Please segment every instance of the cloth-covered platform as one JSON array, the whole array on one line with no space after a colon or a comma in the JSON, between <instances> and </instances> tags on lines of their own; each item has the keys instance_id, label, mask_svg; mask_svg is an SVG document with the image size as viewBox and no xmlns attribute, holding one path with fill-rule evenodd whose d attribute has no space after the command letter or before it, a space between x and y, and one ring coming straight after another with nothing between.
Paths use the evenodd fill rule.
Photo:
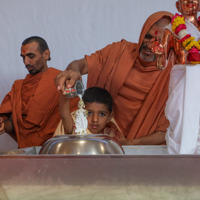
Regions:
<instances>
[{"instance_id":1,"label":"cloth-covered platform","mask_svg":"<svg viewBox=\"0 0 200 200\"><path fill-rule=\"evenodd\" d=\"M200 193L200 156L196 155L167 155L166 150L166 146L123 146L125 151L125 155L38 155L40 147L35 147L16 150L14 151L21 151L22 154L9 155L1 152L0 159L0 200L15 199L68 199L85 200L91 199L100 200L117 199L121 200L138 199L138 200L147 199L163 199L169 200L178 199L199 199Z\"/></svg>"}]
</instances>

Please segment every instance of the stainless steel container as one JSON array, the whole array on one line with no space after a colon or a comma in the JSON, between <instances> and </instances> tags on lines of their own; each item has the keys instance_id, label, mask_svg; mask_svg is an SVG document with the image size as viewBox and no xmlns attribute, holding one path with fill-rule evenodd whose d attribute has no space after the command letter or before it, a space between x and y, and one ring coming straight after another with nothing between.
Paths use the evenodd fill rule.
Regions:
<instances>
[{"instance_id":1,"label":"stainless steel container","mask_svg":"<svg viewBox=\"0 0 200 200\"><path fill-rule=\"evenodd\" d=\"M84 87L83 83L79 80L77 80L73 88L65 88L64 94L69 98L75 97L80 95L82 96L84 92Z\"/></svg>"},{"instance_id":2,"label":"stainless steel container","mask_svg":"<svg viewBox=\"0 0 200 200\"><path fill-rule=\"evenodd\" d=\"M89 155L110 154L124 154L124 150L123 149L118 141L106 135L98 134L94 135L60 135L50 139L49 140L45 142L40 151L39 154L63 154L82 155Z\"/></svg>"}]
</instances>

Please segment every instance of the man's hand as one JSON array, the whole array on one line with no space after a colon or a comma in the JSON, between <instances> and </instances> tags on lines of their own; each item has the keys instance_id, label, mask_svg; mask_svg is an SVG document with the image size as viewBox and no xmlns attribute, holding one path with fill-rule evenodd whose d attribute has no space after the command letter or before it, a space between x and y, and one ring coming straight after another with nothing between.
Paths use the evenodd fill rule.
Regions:
<instances>
[{"instance_id":1,"label":"man's hand","mask_svg":"<svg viewBox=\"0 0 200 200\"><path fill-rule=\"evenodd\" d=\"M162 55L164 52L164 48L160 41L155 39L154 37L147 45L149 49L151 49L152 52L157 55Z\"/></svg>"},{"instance_id":2,"label":"man's hand","mask_svg":"<svg viewBox=\"0 0 200 200\"><path fill-rule=\"evenodd\" d=\"M69 69L67 69L65 70L58 75L55 79L55 84L56 86L58 91L62 91L63 95L65 91L65 88L72 88L76 82L77 80L81 80L81 76L80 72Z\"/></svg>"},{"instance_id":3,"label":"man's hand","mask_svg":"<svg viewBox=\"0 0 200 200\"><path fill-rule=\"evenodd\" d=\"M65 87L66 88L72 88L76 82L77 80L81 80L81 75L89 73L88 72L88 68L87 61L84 57L83 59L72 61L67 67L67 69L60 74L55 78L55 84L57 88L57 90L62 92L64 94Z\"/></svg>"},{"instance_id":4,"label":"man's hand","mask_svg":"<svg viewBox=\"0 0 200 200\"><path fill-rule=\"evenodd\" d=\"M3 118L0 117L0 134L3 134L5 131L5 126Z\"/></svg>"}]
</instances>

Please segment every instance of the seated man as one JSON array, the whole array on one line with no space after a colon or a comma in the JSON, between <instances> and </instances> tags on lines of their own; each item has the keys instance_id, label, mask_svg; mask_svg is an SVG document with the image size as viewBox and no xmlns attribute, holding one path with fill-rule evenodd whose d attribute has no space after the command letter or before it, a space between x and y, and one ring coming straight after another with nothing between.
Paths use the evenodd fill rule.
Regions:
<instances>
[{"instance_id":1,"label":"seated man","mask_svg":"<svg viewBox=\"0 0 200 200\"><path fill-rule=\"evenodd\" d=\"M88 79L87 86L91 87L95 86L107 89L112 95L114 102L115 119L120 129L127 140L125 144L136 145L153 145L165 143L165 134L166 130L169 125L168 121L165 117L164 109L168 94L168 87L170 70L172 66L171 62L168 63L169 66L167 70L161 71L156 67L156 57L155 55L148 46L152 38L156 38L157 40L161 40L164 29L171 21L172 14L168 12L158 12L151 15L144 24L138 44L129 42L124 40L109 45L101 50L98 51L90 56L87 56L83 59L74 61L70 63L66 70L56 78L55 83L58 89L64 91L64 82L69 88L73 86L77 79L80 79L82 74L88 74Z\"/></svg>"},{"instance_id":2,"label":"seated man","mask_svg":"<svg viewBox=\"0 0 200 200\"><path fill-rule=\"evenodd\" d=\"M4 98L0 107L0 133L6 132L12 136L16 140L18 144L18 148L23 148L33 146L41 146L47 139L51 138L60 120L59 108L58 103L59 99L59 95L55 87L54 82L54 78L61 72L54 68L48 68L47 61L50 60L50 52L47 44L45 40L39 37L35 36L27 39L23 41L21 48L21 56L26 67L29 73L24 79L15 81L10 92Z\"/></svg>"},{"instance_id":3,"label":"seated man","mask_svg":"<svg viewBox=\"0 0 200 200\"><path fill-rule=\"evenodd\" d=\"M123 135L120 131L117 125L112 117L113 113L112 109L113 103L112 97L108 91L102 88L96 87L92 87L85 90L83 97L82 98L82 99L85 105L85 108L87 112L87 117L88 125L87 134L105 134L119 140L125 140L124 136ZM63 134L74 134L76 129L75 125L76 111L71 114L70 109L70 105L69 103L71 98L66 97L62 94L60 94L60 104L59 106L62 119L54 134L54 135Z\"/></svg>"}]
</instances>

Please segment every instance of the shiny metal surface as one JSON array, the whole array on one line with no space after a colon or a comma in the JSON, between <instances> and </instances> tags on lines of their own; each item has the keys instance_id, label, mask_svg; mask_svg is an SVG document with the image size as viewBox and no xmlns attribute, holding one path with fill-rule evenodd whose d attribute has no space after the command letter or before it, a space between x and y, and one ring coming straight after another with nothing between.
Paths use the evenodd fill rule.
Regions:
<instances>
[{"instance_id":1,"label":"shiny metal surface","mask_svg":"<svg viewBox=\"0 0 200 200\"><path fill-rule=\"evenodd\" d=\"M65 88L65 94L64 92L65 96L68 96L66 97L70 98L78 96L82 96L84 92L84 87L83 83L79 80L77 80L73 88Z\"/></svg>"},{"instance_id":2,"label":"shiny metal surface","mask_svg":"<svg viewBox=\"0 0 200 200\"><path fill-rule=\"evenodd\" d=\"M118 141L106 135L102 135L98 134L99 135L60 135L50 139L47 141L45 143L42 147L39 153L40 154L63 154L82 155L89 155L110 154L124 154L124 150L118 142Z\"/></svg>"}]
</instances>

